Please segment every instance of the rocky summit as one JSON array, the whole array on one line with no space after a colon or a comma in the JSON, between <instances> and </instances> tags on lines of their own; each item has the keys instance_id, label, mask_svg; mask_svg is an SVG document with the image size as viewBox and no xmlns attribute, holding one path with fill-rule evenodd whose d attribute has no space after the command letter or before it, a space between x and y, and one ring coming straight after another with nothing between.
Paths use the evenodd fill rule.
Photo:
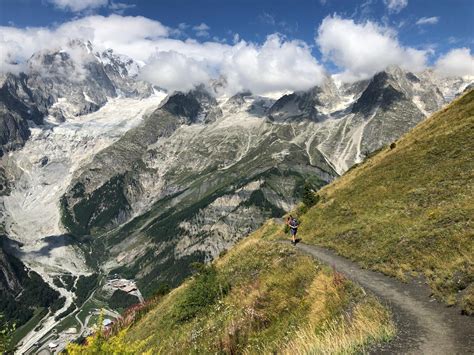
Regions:
<instances>
[{"instance_id":1,"label":"rocky summit","mask_svg":"<svg viewBox=\"0 0 474 355\"><path fill-rule=\"evenodd\" d=\"M29 122L39 125L46 119L62 122L75 117L96 111L106 103L110 98L121 97L146 98L154 92L151 85L136 79L138 72L138 65L131 59L121 55L117 55L111 50L101 52L94 50L91 43L72 39L65 47L41 51L36 53L28 60L26 73L15 75L8 73L1 76L0 81L0 128L0 153L22 146L30 134L28 127Z\"/></svg>"}]
</instances>

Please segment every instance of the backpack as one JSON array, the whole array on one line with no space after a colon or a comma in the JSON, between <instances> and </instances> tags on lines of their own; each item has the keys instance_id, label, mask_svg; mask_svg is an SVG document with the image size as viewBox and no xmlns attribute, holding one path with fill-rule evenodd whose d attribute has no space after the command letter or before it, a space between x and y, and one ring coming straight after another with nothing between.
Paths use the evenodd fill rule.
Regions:
<instances>
[{"instance_id":1,"label":"backpack","mask_svg":"<svg viewBox=\"0 0 474 355\"><path fill-rule=\"evenodd\" d=\"M299 224L296 218L293 218L291 219L289 224L291 228L297 228Z\"/></svg>"}]
</instances>

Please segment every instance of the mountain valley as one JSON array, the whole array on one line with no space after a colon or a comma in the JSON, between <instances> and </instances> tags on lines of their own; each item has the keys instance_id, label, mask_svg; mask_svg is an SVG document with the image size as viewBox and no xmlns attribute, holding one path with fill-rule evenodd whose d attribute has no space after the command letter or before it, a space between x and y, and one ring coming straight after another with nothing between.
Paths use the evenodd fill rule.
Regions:
<instances>
[{"instance_id":1,"label":"mountain valley","mask_svg":"<svg viewBox=\"0 0 474 355\"><path fill-rule=\"evenodd\" d=\"M74 308L75 293L53 280L66 276L117 275L134 280L145 296L150 298L160 287L176 287L192 272L191 263L211 261L272 218L279 217L296 208L303 195L305 186L316 192L382 148L396 141L432 113L440 109L472 84L472 78L441 78L431 71L412 73L396 67L389 67L368 80L342 84L329 75L322 85L306 91L282 94L278 98L261 96L246 92L229 95L206 82L187 92L166 92L139 79L140 66L130 59L110 51L98 52L89 42L71 41L68 46L34 54L28 62L29 73L4 75L0 91L0 234L4 235L4 248L46 281L50 288L64 298L64 304L49 314L50 326L54 318ZM2 284L16 296L22 291L21 282L9 277ZM0 264L3 275L10 275L9 260Z\"/></svg>"}]
</instances>

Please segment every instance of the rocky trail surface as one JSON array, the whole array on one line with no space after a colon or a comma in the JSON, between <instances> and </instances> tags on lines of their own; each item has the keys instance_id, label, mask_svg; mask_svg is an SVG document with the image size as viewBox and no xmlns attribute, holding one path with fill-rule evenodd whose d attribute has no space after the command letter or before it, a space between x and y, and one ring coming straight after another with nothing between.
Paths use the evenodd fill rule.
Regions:
<instances>
[{"instance_id":1,"label":"rocky trail surface","mask_svg":"<svg viewBox=\"0 0 474 355\"><path fill-rule=\"evenodd\" d=\"M363 269L358 265L324 248L298 243L296 248L329 265L333 266L336 270L374 294L391 309L397 329L397 335L392 341L371 349L371 353L378 354L398 353L421 354L474 354L474 318L461 315L459 310L445 306L430 297L430 291L423 281L404 283L378 272Z\"/></svg>"}]
</instances>

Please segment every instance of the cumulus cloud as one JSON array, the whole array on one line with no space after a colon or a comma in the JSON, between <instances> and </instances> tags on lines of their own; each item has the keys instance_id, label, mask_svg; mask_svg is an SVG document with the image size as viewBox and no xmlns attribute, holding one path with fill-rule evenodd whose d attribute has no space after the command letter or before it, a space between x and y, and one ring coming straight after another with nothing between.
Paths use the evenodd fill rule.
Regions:
<instances>
[{"instance_id":1,"label":"cumulus cloud","mask_svg":"<svg viewBox=\"0 0 474 355\"><path fill-rule=\"evenodd\" d=\"M433 25L438 23L439 21L439 17L422 17L416 21L416 24L419 25Z\"/></svg>"},{"instance_id":2,"label":"cumulus cloud","mask_svg":"<svg viewBox=\"0 0 474 355\"><path fill-rule=\"evenodd\" d=\"M189 25L181 24L178 29L172 29L157 21L138 16L122 16L114 14L107 17L97 15L78 18L51 28L44 27L28 28L0 27L0 72L17 72L29 70L26 64L33 53L45 49L59 49L74 39L90 40L98 51L113 48L116 53L125 54L140 63L142 67L141 77L157 85L170 90L187 90L197 84L222 76L226 77L228 95L243 90L249 90L257 94L295 90L304 90L321 83L326 75L324 68L314 57L309 46L304 41L290 40L279 34L269 35L264 42L259 44L245 41L236 33L232 45L215 40L204 42L189 38L185 39L176 38L175 31L184 31ZM424 69L428 52L404 46L398 42L396 31L370 21L360 23L334 16L329 16L323 20L318 30L316 41L324 59L337 65L341 71L338 75L343 82L367 78L390 65L398 65L408 70L417 71ZM436 70L444 75L472 74L472 57L468 49L462 48L449 53L436 62ZM193 31L209 31L209 26L200 23Z\"/></svg>"},{"instance_id":3,"label":"cumulus cloud","mask_svg":"<svg viewBox=\"0 0 474 355\"><path fill-rule=\"evenodd\" d=\"M414 71L425 69L428 51L419 50L401 45L396 36L396 32L390 28L384 27L370 21L363 23L356 23L351 19L343 19L337 16L328 16L323 21L318 30L316 41L319 46L325 60L331 61L343 70L339 75L341 80L349 82L367 78L391 65L397 65L407 70Z\"/></svg>"},{"instance_id":4,"label":"cumulus cloud","mask_svg":"<svg viewBox=\"0 0 474 355\"><path fill-rule=\"evenodd\" d=\"M65 23L57 28L56 33L62 36L66 36L73 39L78 38L90 40L96 45L103 49L111 48L120 53L126 54L140 61L145 61L155 52L155 40L168 36L169 32L169 28L157 21L140 16L127 16L113 15L106 17L97 15L85 17L80 19Z\"/></svg>"},{"instance_id":5,"label":"cumulus cloud","mask_svg":"<svg viewBox=\"0 0 474 355\"><path fill-rule=\"evenodd\" d=\"M61 10L76 12L80 12L85 10L96 9L108 5L108 0L50 0L48 1Z\"/></svg>"},{"instance_id":6,"label":"cumulus cloud","mask_svg":"<svg viewBox=\"0 0 474 355\"><path fill-rule=\"evenodd\" d=\"M474 57L471 53L469 48L456 48L458 49L453 49L443 56L440 57L435 64L435 71L442 76L474 76Z\"/></svg>"},{"instance_id":7,"label":"cumulus cloud","mask_svg":"<svg viewBox=\"0 0 474 355\"><path fill-rule=\"evenodd\" d=\"M136 7L136 5L134 4L129 4L125 3L115 2L112 0L111 1L109 7L109 9L116 13L121 15L128 9L130 9Z\"/></svg>"},{"instance_id":8,"label":"cumulus cloud","mask_svg":"<svg viewBox=\"0 0 474 355\"><path fill-rule=\"evenodd\" d=\"M207 82L210 78L225 77L228 84L226 90L229 95L239 91L248 90L256 94L264 94L289 90L304 90L320 83L325 75L322 67L311 54L309 47L301 41L286 41L279 35L274 34L268 37L266 41L261 45L246 42L242 40L232 46L230 45L212 42L201 43L194 41L182 41L170 39L161 40L159 44L160 51L153 58L142 70L142 78L162 87L173 90L186 90L198 83Z\"/></svg>"},{"instance_id":9,"label":"cumulus cloud","mask_svg":"<svg viewBox=\"0 0 474 355\"><path fill-rule=\"evenodd\" d=\"M45 48L53 43L60 45L65 43L64 38L55 38L52 32L47 29L41 28L32 28L20 29L12 27L0 27L0 51L0 71L17 73L25 70L26 61L33 53Z\"/></svg>"},{"instance_id":10,"label":"cumulus cloud","mask_svg":"<svg viewBox=\"0 0 474 355\"><path fill-rule=\"evenodd\" d=\"M72 39L90 40L97 50L112 48L115 52L127 55L142 64L142 77L157 85L172 90L187 90L195 84L223 75L227 77L229 94L245 89L258 94L275 91L303 90L319 83L324 74L323 68L312 55L308 45L300 41L290 41L279 35L269 36L263 44L256 44L243 41L237 35L232 45L215 41L200 42L190 38L183 40L171 37L175 31L158 22L144 17L120 16L115 14L107 17L97 15L84 17L70 21L53 28L28 28L0 27L0 55L1 71L18 72L25 69L24 64L33 53L45 48L59 48L65 46ZM204 31L209 28L205 23L194 27L196 31ZM183 24L181 28L188 27Z\"/></svg>"},{"instance_id":11,"label":"cumulus cloud","mask_svg":"<svg viewBox=\"0 0 474 355\"><path fill-rule=\"evenodd\" d=\"M210 28L207 24L204 23L200 23L202 24L193 27L193 29L195 32L196 36L201 37L208 37Z\"/></svg>"},{"instance_id":12,"label":"cumulus cloud","mask_svg":"<svg viewBox=\"0 0 474 355\"><path fill-rule=\"evenodd\" d=\"M408 0L384 0L384 2L388 9L390 13L398 13L404 8L408 5Z\"/></svg>"},{"instance_id":13,"label":"cumulus cloud","mask_svg":"<svg viewBox=\"0 0 474 355\"><path fill-rule=\"evenodd\" d=\"M140 77L154 84L172 91L175 90L181 90L186 91L191 89L195 86L202 83L207 83L210 79L209 69L204 61L199 61L174 51L158 52L141 71Z\"/></svg>"},{"instance_id":14,"label":"cumulus cloud","mask_svg":"<svg viewBox=\"0 0 474 355\"><path fill-rule=\"evenodd\" d=\"M257 94L289 90L304 90L321 83L325 74L324 69L311 54L309 47L302 41L285 41L279 34L269 35L264 44L260 46L242 41L238 43L225 55L222 73L227 79L234 91L249 90Z\"/></svg>"},{"instance_id":15,"label":"cumulus cloud","mask_svg":"<svg viewBox=\"0 0 474 355\"><path fill-rule=\"evenodd\" d=\"M144 62L156 51L155 47L157 39L166 37L169 33L169 28L156 21L140 16L122 16L113 14L107 17L97 15L85 17L67 22L53 29L42 27L33 27L24 29L5 26L0 26L0 70L17 72L24 69L22 65L33 53L45 48L58 47L63 46L72 39L90 40L100 49L112 48L119 53L124 53L139 61Z\"/></svg>"}]
</instances>

